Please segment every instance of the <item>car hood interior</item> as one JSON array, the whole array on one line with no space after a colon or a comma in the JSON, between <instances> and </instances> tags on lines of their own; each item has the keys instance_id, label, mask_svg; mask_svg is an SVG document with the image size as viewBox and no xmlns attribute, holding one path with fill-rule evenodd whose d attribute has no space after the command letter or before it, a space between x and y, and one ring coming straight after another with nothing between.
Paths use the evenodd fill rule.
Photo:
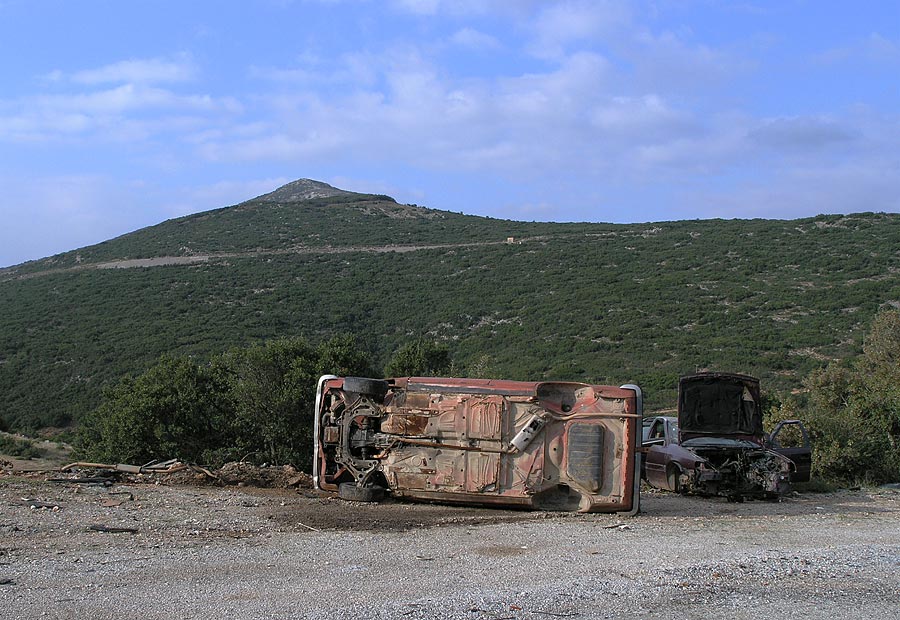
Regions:
<instances>
[{"instance_id":1,"label":"car hood interior","mask_svg":"<svg viewBox=\"0 0 900 620\"><path fill-rule=\"evenodd\" d=\"M699 436L728 436L759 437L763 436L762 413L760 403L759 381L750 376L720 373L705 373L681 378L679 382L678 415L680 434L682 441Z\"/></svg>"}]
</instances>

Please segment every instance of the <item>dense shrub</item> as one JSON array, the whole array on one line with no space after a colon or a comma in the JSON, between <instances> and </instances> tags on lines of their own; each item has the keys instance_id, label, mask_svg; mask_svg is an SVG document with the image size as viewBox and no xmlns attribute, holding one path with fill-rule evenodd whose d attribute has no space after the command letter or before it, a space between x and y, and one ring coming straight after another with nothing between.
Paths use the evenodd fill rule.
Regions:
<instances>
[{"instance_id":1,"label":"dense shrub","mask_svg":"<svg viewBox=\"0 0 900 620\"><path fill-rule=\"evenodd\" d=\"M23 439L5 434L0 434L0 454L7 456L16 457L24 459L38 458L44 455L42 450L35 445L33 441L27 439Z\"/></svg>"},{"instance_id":2,"label":"dense shrub","mask_svg":"<svg viewBox=\"0 0 900 620\"><path fill-rule=\"evenodd\" d=\"M451 360L449 350L446 346L426 339L417 339L402 345L394 354L385 368L385 375L391 377L418 376L440 376L448 374L451 368Z\"/></svg>"},{"instance_id":3,"label":"dense shrub","mask_svg":"<svg viewBox=\"0 0 900 620\"><path fill-rule=\"evenodd\" d=\"M106 394L104 401L83 420L79 430L78 447L85 457L106 462L144 463L154 459L176 458L215 465L241 458L270 463L289 463L305 468L311 457L312 413L316 380L321 373L360 374L368 372L368 357L358 349L350 337L339 336L314 347L301 338L281 339L230 350L205 363L186 357L163 357L150 369L136 378L126 378Z\"/></svg>"},{"instance_id":4,"label":"dense shrub","mask_svg":"<svg viewBox=\"0 0 900 620\"><path fill-rule=\"evenodd\" d=\"M813 442L813 461L814 475L839 483L879 483L900 481L900 312L891 310L879 313L874 320L860 356L845 363L833 362L826 367L813 372L804 380L805 394L788 398L770 412L770 424L782 419L799 418L808 426Z\"/></svg>"},{"instance_id":5,"label":"dense shrub","mask_svg":"<svg viewBox=\"0 0 900 620\"><path fill-rule=\"evenodd\" d=\"M202 460L205 451L226 441L223 421L227 419L226 385L217 378L208 365L200 364L187 357L162 357L157 364L136 378L127 377L106 393L104 401L83 420L79 430L79 444L89 458L105 462L143 463L155 459L180 458L194 462Z\"/></svg>"}]
</instances>

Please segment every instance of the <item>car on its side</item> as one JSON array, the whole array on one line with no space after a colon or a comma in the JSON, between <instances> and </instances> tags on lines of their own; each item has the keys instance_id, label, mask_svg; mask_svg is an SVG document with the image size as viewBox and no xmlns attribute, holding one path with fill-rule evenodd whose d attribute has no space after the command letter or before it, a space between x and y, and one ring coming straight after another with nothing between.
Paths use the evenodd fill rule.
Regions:
<instances>
[{"instance_id":1,"label":"car on its side","mask_svg":"<svg viewBox=\"0 0 900 620\"><path fill-rule=\"evenodd\" d=\"M777 498L789 490L791 482L809 481L811 454L808 432L798 420L781 422L769 436L764 432L758 378L730 373L701 373L680 378L677 416L660 416L644 418L642 425L643 477L651 487L672 491L725 496L738 502L745 498Z\"/></svg>"},{"instance_id":2,"label":"car on its side","mask_svg":"<svg viewBox=\"0 0 900 620\"><path fill-rule=\"evenodd\" d=\"M319 380L315 408L314 445L314 485L321 490L335 491L346 500L376 501L386 494L414 500L589 512L637 512L639 505L640 462L638 453L642 400L640 388L633 385L618 387L569 382L540 382L424 377L395 378L386 380L326 375Z\"/></svg>"}]
</instances>

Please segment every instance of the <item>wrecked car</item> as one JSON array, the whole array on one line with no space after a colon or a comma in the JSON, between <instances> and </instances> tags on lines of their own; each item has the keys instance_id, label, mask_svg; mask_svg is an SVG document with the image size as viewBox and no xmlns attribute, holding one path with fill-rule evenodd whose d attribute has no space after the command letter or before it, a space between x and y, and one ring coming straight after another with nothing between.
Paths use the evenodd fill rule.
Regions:
<instances>
[{"instance_id":1,"label":"wrecked car","mask_svg":"<svg viewBox=\"0 0 900 620\"><path fill-rule=\"evenodd\" d=\"M745 375L726 373L701 373L680 378L679 382L677 416L659 416L644 419L642 425L643 477L652 487L678 492L692 492L704 495L721 495L738 502L746 497L777 498L790 489L790 482L808 481L811 457L808 434L799 421L791 420L779 424L769 437L764 432L758 379ZM782 446L779 440L784 435L800 436L799 441L791 441L789 446Z\"/></svg>"},{"instance_id":2,"label":"wrecked car","mask_svg":"<svg viewBox=\"0 0 900 620\"><path fill-rule=\"evenodd\" d=\"M315 404L313 485L348 500L377 501L386 495L414 500L584 512L638 512L640 468L638 448L642 406L641 390L634 384L618 387L569 382L526 382L499 380L417 377L384 380L326 375L319 380Z\"/></svg>"}]
</instances>

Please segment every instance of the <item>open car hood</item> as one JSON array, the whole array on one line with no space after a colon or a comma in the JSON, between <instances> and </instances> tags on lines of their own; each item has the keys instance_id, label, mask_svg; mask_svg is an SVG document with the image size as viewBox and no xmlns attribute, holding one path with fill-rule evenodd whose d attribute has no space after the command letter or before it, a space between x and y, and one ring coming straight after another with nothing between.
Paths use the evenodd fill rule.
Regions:
<instances>
[{"instance_id":1,"label":"open car hood","mask_svg":"<svg viewBox=\"0 0 900 620\"><path fill-rule=\"evenodd\" d=\"M750 376L726 373L702 373L683 377L679 381L678 409L679 435L682 442L695 437L735 437L752 438L761 442L764 434L760 398L759 380Z\"/></svg>"}]
</instances>

